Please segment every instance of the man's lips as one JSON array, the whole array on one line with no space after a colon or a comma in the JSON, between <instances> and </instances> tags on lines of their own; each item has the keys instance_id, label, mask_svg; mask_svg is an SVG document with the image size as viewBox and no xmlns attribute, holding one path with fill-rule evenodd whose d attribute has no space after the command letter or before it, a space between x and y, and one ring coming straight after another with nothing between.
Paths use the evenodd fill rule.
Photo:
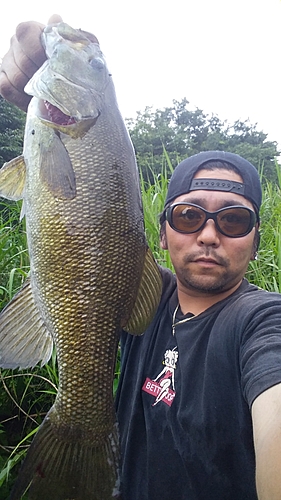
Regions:
<instances>
[{"instance_id":1,"label":"man's lips","mask_svg":"<svg viewBox=\"0 0 281 500\"><path fill-rule=\"evenodd\" d=\"M220 266L227 268L229 265L229 263L227 259L221 256L217 255L213 253L208 255L209 254L200 254L196 252L195 252L188 255L184 258L184 262L187 266L190 263L192 263L207 267L207 266L211 267Z\"/></svg>"},{"instance_id":2,"label":"man's lips","mask_svg":"<svg viewBox=\"0 0 281 500\"><path fill-rule=\"evenodd\" d=\"M191 261L190 262L202 269L212 269L216 268L221 267L224 265L223 262L212 258L203 257L200 257L196 258Z\"/></svg>"},{"instance_id":3,"label":"man's lips","mask_svg":"<svg viewBox=\"0 0 281 500\"><path fill-rule=\"evenodd\" d=\"M208 258L200 257L196 259L192 262L205 263L205 264L222 265L219 262L214 259Z\"/></svg>"}]
</instances>

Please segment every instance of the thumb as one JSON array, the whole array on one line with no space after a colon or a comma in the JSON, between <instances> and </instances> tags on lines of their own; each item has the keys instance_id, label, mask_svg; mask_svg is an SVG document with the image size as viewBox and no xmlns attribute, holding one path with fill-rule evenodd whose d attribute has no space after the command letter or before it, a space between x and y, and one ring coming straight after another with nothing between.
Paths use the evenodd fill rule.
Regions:
<instances>
[{"instance_id":1,"label":"thumb","mask_svg":"<svg viewBox=\"0 0 281 500\"><path fill-rule=\"evenodd\" d=\"M61 16L57 14L53 14L49 19L47 24L49 25L50 24L57 24L61 22L63 22L63 20Z\"/></svg>"}]
</instances>

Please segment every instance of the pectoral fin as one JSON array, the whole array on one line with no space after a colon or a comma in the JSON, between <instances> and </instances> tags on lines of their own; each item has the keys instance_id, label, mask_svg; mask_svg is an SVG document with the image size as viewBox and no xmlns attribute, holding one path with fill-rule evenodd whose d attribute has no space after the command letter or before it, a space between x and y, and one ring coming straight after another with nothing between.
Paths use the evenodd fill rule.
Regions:
<instances>
[{"instance_id":1,"label":"pectoral fin","mask_svg":"<svg viewBox=\"0 0 281 500\"><path fill-rule=\"evenodd\" d=\"M25 185L26 175L26 168L25 164L24 157L21 155L10 161L4 164L4 165L0 170L0 195L1 197L16 201L22 199Z\"/></svg>"},{"instance_id":2,"label":"pectoral fin","mask_svg":"<svg viewBox=\"0 0 281 500\"><path fill-rule=\"evenodd\" d=\"M53 340L42 319L34 300L29 280L23 287L19 292L18 292L7 306L2 311L0 315L0 366L3 368L25 368L32 367L41 361L41 367L48 361L51 356L53 347Z\"/></svg>"},{"instance_id":3,"label":"pectoral fin","mask_svg":"<svg viewBox=\"0 0 281 500\"><path fill-rule=\"evenodd\" d=\"M48 142L47 140L45 144L43 140L40 146L40 156L39 160L40 166L40 176L42 181L46 184L48 188L55 197L62 199L73 199L76 195L76 183L74 170L68 153L58 134L51 131Z\"/></svg>"},{"instance_id":4,"label":"pectoral fin","mask_svg":"<svg viewBox=\"0 0 281 500\"><path fill-rule=\"evenodd\" d=\"M162 278L159 269L150 249L148 249L146 255L140 284L136 301L131 316L124 329L130 333L136 335L141 335L149 325L155 314L160 301L162 290Z\"/></svg>"}]
</instances>

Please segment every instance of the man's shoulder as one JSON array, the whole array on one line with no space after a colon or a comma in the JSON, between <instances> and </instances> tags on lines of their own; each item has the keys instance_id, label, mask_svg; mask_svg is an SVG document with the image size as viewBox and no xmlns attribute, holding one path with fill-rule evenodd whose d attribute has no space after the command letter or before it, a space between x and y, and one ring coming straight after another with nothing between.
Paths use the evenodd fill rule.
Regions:
<instances>
[{"instance_id":1,"label":"man's shoulder","mask_svg":"<svg viewBox=\"0 0 281 500\"><path fill-rule=\"evenodd\" d=\"M212 314L216 324L216 328L225 328L225 322L229 328L232 326L235 330L239 329L242 333L248 324L252 324L256 326L259 322L262 323L270 316L272 323L281 323L281 294L264 290L250 283L245 278L239 288L232 294L221 301L213 305L204 315Z\"/></svg>"},{"instance_id":2,"label":"man's shoulder","mask_svg":"<svg viewBox=\"0 0 281 500\"><path fill-rule=\"evenodd\" d=\"M276 324L281 324L281 294L267 291L249 283L245 278L240 287L229 297L221 303L219 314L217 316L219 321L225 321L234 328L244 332L248 327L259 330L266 322L270 320L271 325Z\"/></svg>"},{"instance_id":3,"label":"man's shoulder","mask_svg":"<svg viewBox=\"0 0 281 500\"><path fill-rule=\"evenodd\" d=\"M247 300L251 300L256 301L259 305L260 303L267 304L281 304L281 294L277 292L269 291L266 290L248 282L245 278L244 279L237 294L237 298L241 297L242 299L246 295Z\"/></svg>"}]
</instances>

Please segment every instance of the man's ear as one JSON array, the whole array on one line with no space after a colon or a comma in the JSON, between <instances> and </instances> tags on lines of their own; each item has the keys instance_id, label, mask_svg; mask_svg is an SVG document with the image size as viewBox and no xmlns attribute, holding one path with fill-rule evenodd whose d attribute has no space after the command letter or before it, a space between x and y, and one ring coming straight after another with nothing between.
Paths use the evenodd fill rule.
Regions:
<instances>
[{"instance_id":1,"label":"man's ear","mask_svg":"<svg viewBox=\"0 0 281 500\"><path fill-rule=\"evenodd\" d=\"M165 230L161 230L160 235L160 245L161 249L166 250L168 250L167 240L166 236L166 232Z\"/></svg>"},{"instance_id":2,"label":"man's ear","mask_svg":"<svg viewBox=\"0 0 281 500\"><path fill-rule=\"evenodd\" d=\"M260 240L260 233L257 226L255 233L254 239L252 252L251 256L251 260L257 260L257 254L259 246Z\"/></svg>"}]
</instances>

